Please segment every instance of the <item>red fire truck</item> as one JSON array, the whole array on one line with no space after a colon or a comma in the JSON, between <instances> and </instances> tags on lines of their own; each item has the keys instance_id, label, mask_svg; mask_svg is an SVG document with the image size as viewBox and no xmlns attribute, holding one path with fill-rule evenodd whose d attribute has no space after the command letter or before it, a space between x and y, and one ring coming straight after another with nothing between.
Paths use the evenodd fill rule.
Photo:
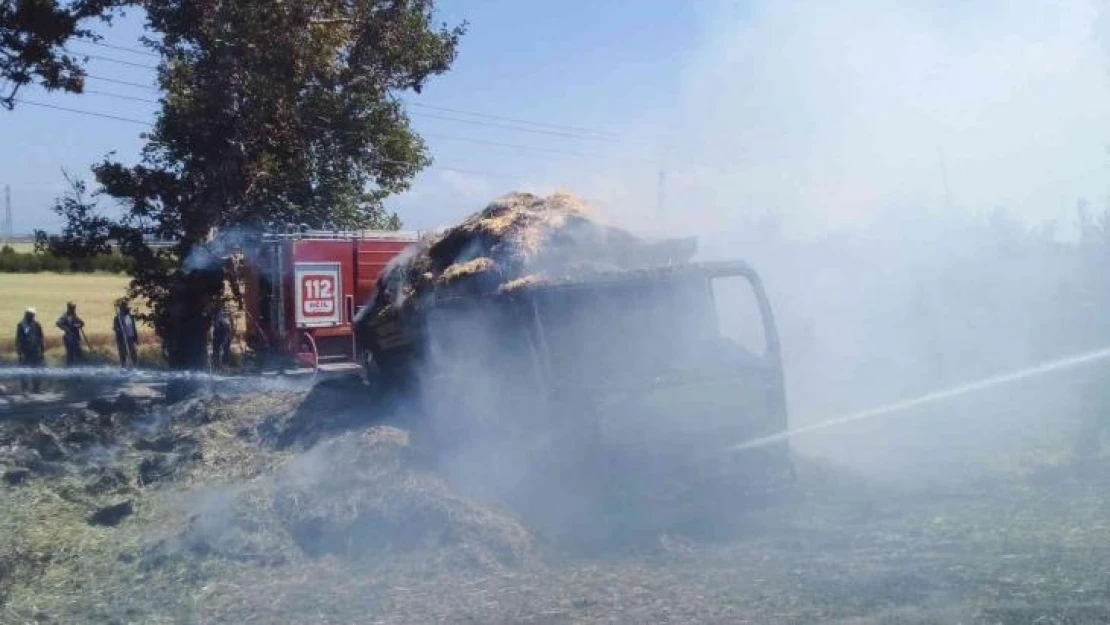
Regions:
<instances>
[{"instance_id":1,"label":"red fire truck","mask_svg":"<svg viewBox=\"0 0 1110 625\"><path fill-rule=\"evenodd\" d=\"M243 288L247 345L260 362L313 368L358 363L360 355L356 347L352 322L359 309L369 301L379 274L394 257L419 238L419 233L395 231L350 231L340 232L303 231L264 235L259 250L243 269Z\"/></svg>"}]
</instances>

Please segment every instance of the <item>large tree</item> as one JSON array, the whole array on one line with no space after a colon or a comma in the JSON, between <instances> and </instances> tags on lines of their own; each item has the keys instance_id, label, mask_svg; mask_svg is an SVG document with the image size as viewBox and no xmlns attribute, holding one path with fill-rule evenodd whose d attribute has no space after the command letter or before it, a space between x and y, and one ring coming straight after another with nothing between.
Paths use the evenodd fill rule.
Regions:
<instances>
[{"instance_id":1,"label":"large tree","mask_svg":"<svg viewBox=\"0 0 1110 625\"><path fill-rule=\"evenodd\" d=\"M79 93L83 88L85 75L82 57L65 49L66 43L79 40L96 41L100 36L88 26L96 20L110 20L116 7L132 3L119 0L75 0L67 2L56 0L0 0L0 106L13 109L19 89L33 83L49 90L62 90Z\"/></svg>"},{"instance_id":2,"label":"large tree","mask_svg":"<svg viewBox=\"0 0 1110 625\"><path fill-rule=\"evenodd\" d=\"M123 203L123 217L109 228L125 254L136 260L132 292L152 303L152 321L164 342L171 367L197 367L205 363L205 307L221 295L224 283L221 263L183 262L201 252L216 228L261 228L288 223L343 227L398 227L397 217L383 210L384 197L407 189L413 176L431 162L424 143L412 130L398 95L407 90L419 92L429 78L448 70L465 27L434 24L434 0L147 0L145 6L152 37L148 45L162 56L157 77L165 96L138 165L128 165L108 159L93 167L101 192ZM171 249L153 249L143 242L150 238L177 242Z\"/></svg>"}]
</instances>

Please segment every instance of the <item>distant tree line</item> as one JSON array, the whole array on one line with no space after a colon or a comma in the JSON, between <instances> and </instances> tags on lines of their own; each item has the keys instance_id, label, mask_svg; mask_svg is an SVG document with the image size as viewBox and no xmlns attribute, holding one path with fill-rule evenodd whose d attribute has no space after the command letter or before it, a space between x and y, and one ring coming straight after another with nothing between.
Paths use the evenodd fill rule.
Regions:
<instances>
[{"instance_id":1,"label":"distant tree line","mask_svg":"<svg viewBox=\"0 0 1110 625\"><path fill-rule=\"evenodd\" d=\"M67 257L48 252L19 252L9 245L0 246L0 273L36 273L45 272L68 273L84 273L101 272L122 274L130 270L131 260L115 252L84 257Z\"/></svg>"}]
</instances>

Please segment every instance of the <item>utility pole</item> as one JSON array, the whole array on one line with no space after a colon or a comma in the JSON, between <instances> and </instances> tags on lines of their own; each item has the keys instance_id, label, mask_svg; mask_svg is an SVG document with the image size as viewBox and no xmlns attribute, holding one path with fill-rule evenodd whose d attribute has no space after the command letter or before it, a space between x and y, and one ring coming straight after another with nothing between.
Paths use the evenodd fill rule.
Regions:
<instances>
[{"instance_id":1,"label":"utility pole","mask_svg":"<svg viewBox=\"0 0 1110 625\"><path fill-rule=\"evenodd\" d=\"M13 229L13 223L11 199L11 192L10 185L5 185L5 211L1 234L5 244L11 243L14 234Z\"/></svg>"},{"instance_id":2,"label":"utility pole","mask_svg":"<svg viewBox=\"0 0 1110 625\"><path fill-rule=\"evenodd\" d=\"M658 216L662 218L664 214L665 192L666 172L662 170L658 174L657 205Z\"/></svg>"}]
</instances>

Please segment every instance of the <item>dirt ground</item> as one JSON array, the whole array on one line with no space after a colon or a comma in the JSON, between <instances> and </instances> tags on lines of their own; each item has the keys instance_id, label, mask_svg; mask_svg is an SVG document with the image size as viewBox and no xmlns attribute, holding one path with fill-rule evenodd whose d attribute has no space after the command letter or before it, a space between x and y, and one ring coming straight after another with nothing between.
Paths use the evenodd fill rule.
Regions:
<instances>
[{"instance_id":1,"label":"dirt ground","mask_svg":"<svg viewBox=\"0 0 1110 625\"><path fill-rule=\"evenodd\" d=\"M880 486L815 461L799 458L799 484L789 492L763 502L714 502L723 522L711 533L692 525L645 534L611 549L572 549L532 530L526 521L493 503L466 499L447 486L402 423L375 423L375 411L335 387L321 391L211 389L186 402L168 403L154 397L124 398L41 419L0 419L0 623L915 623L1110 623L1110 498L1110 460L1102 456L1080 461L1049 453L998 474L918 488Z\"/></svg>"}]
</instances>

